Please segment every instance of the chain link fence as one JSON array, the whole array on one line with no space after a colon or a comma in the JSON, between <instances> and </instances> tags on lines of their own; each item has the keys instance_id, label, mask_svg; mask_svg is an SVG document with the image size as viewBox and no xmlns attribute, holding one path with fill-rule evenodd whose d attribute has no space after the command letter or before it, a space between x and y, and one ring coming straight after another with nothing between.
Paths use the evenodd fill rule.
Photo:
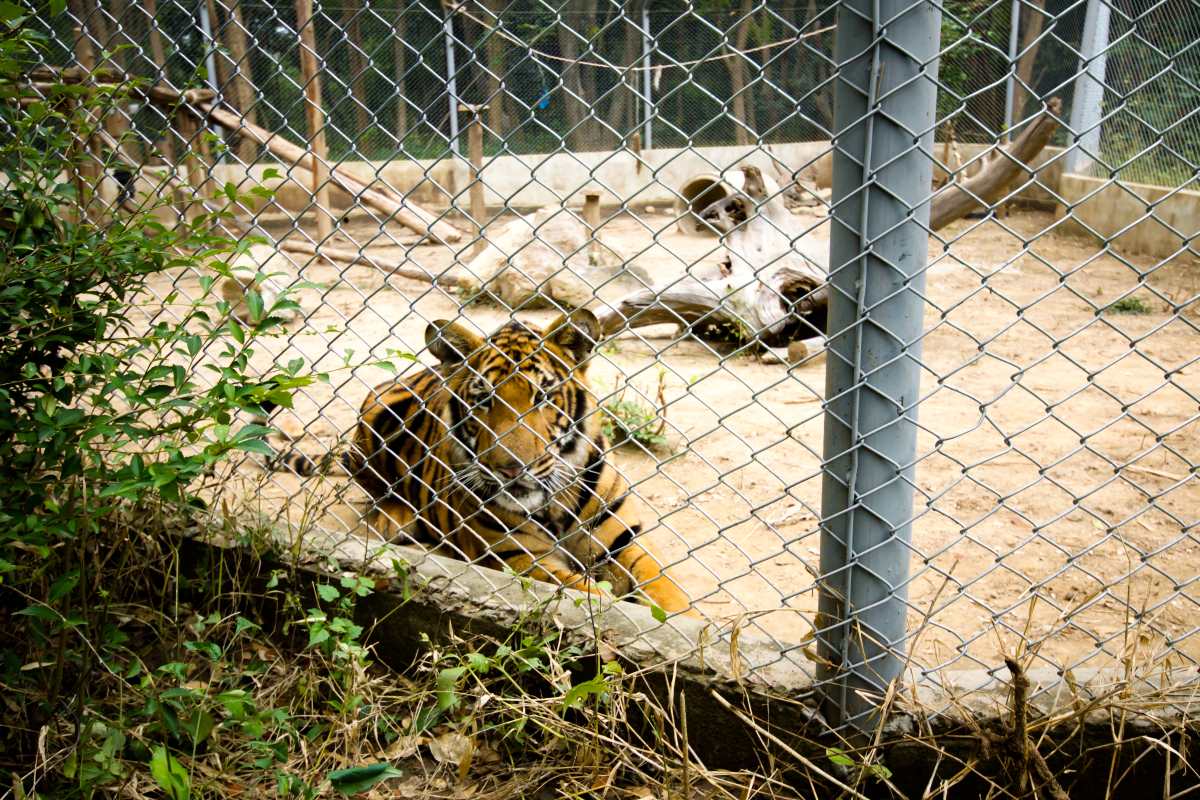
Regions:
<instances>
[{"instance_id":1,"label":"chain link fence","mask_svg":"<svg viewBox=\"0 0 1200 800\"><path fill-rule=\"evenodd\" d=\"M1105 667L1145 676L1198 663L1200 368L1197 363L1200 59L1196 0L887 2L612 2L314 3L260 2L71 2L68 13L47 23L57 66L103 67L180 90L211 88L216 101L130 106L127 119L109 120L107 203L176 196L170 213L188 214L188 197L221 207L221 186L271 188L272 199L231 209L230 236L264 235L271 245L248 252L264 296L288 285L303 311L259 363L299 359L329 377L272 420L315 462L355 447L351 434L372 388L453 356L426 333L449 320L482 337L517 319L543 328L569 308L591 308L604 330L586 373L612 448L606 457L646 509L634 530L699 615L722 631L745 630L774 643L766 660L742 665L747 675L785 664L815 670L831 689L835 717L870 717L865 695L901 675L947 683L967 669L997 673L1007 655L1062 673ZM226 502L255 509L319 539L379 538L366 508L401 499L437 520L451 484L367 495L343 475L289 476L247 461L227 480ZM172 295L200 296L201 275L180 273L144 307L148 319L170 319ZM541 445L581 481L590 465L547 439ZM297 19L305 19L320 88L305 74ZM472 489L491 498L505 481L484 469ZM1030 157L1006 176L1004 146ZM487 553L453 539L461 556L487 563ZM520 406L489 372L490 392ZM322 143L305 96L320 104ZM392 481L433 468L413 462ZM426 524L421 545L446 534Z\"/></svg>"}]
</instances>

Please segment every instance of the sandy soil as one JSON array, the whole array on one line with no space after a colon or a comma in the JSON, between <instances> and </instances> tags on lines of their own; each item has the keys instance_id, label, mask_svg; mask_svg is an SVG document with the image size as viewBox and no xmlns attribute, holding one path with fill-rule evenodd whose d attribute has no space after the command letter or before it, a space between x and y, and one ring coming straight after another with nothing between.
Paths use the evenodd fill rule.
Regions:
<instances>
[{"instance_id":1,"label":"sandy soil","mask_svg":"<svg viewBox=\"0 0 1200 800\"><path fill-rule=\"evenodd\" d=\"M960 221L941 233L955 245L931 243L917 490L909 596L915 663L927 667L994 667L1025 635L1054 666L1098 665L1112 658L1156 659L1173 649L1175 664L1199 657L1200 485L1200 371L1195 301L1179 316L1169 306L1197 297L1200 264L1168 264L1137 286L1152 260L1131 258L1132 267L1083 239L1056 232L1051 214L1022 212L964 233L976 223ZM624 383L651 403L662 375L670 446L655 454L622 449L615 459L662 521L649 535L707 616L721 620L738 619L787 643L806 636L816 603L823 360L789 370L746 356L721 358L699 343L624 336L603 347L593 368L593 383L602 397ZM303 276L317 285L301 295L310 317L259 359L304 357L330 374L330 383L314 385L278 423L291 434L307 433L311 452L332 446L352 423L366 389L390 375L371 361L419 349L427 320L464 314L485 331L499 324L508 311L490 304L461 309L455 297L422 283L388 276L368 267L339 267L313 262ZM334 480L300 484L287 475L231 487L235 499L349 535L358 515L338 498L355 496ZM713 241L685 238L661 215L617 218L606 226L607 238L651 274L666 279L696 262L716 260ZM348 237L383 257L401 257L404 248L384 246L378 227L359 222L347 228ZM445 247L410 248L410 260L436 273L454 260ZM1096 312L1135 287L1149 314ZM608 299L622 291L616 284L601 292ZM178 284L187 292L195 281L184 275ZM542 322L550 312L521 313Z\"/></svg>"}]
</instances>

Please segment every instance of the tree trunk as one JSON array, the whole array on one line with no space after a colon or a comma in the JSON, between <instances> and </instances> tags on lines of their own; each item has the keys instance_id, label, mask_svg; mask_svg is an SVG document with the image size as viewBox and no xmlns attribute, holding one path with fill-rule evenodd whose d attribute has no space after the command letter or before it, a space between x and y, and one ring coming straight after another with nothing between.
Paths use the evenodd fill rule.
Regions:
<instances>
[{"instance_id":1,"label":"tree trunk","mask_svg":"<svg viewBox=\"0 0 1200 800\"><path fill-rule=\"evenodd\" d=\"M206 47L211 46L214 51L214 62L216 66L216 75L212 76L216 83L219 94L223 95L228 91L230 78L233 71L232 65L220 46L223 23L222 18L217 12L215 0L205 0L212 38L211 42L205 42Z\"/></svg>"},{"instance_id":2,"label":"tree trunk","mask_svg":"<svg viewBox=\"0 0 1200 800\"><path fill-rule=\"evenodd\" d=\"M746 110L752 99L752 89L747 86L746 75L747 58L740 53L746 49L749 36L749 23L755 0L742 0L739 12L739 21L735 34L735 47L738 52L731 54L726 60L730 76L733 113L735 120L735 133L737 145L750 145L755 139L751 132L753 125Z\"/></svg>"},{"instance_id":3,"label":"tree trunk","mask_svg":"<svg viewBox=\"0 0 1200 800\"><path fill-rule=\"evenodd\" d=\"M1017 79L1013 95L1013 120L1018 123L1023 117L1023 111L1029 98L1033 97L1033 88L1032 80L1045 18L1044 11L1045 0L1025 0L1021 4L1021 20L1022 32L1020 48L1021 55L1017 64Z\"/></svg>"},{"instance_id":4,"label":"tree trunk","mask_svg":"<svg viewBox=\"0 0 1200 800\"><path fill-rule=\"evenodd\" d=\"M627 70L621 74L620 87L614 91L607 122L623 138L628 136L634 128L632 117L637 108L642 74L629 68L637 66L640 59L639 49L642 42L642 35L639 27L634 27L633 23L640 26L644 0L635 0L626 5L627 21L620 26L622 33L622 50L619 64Z\"/></svg>"},{"instance_id":5,"label":"tree trunk","mask_svg":"<svg viewBox=\"0 0 1200 800\"><path fill-rule=\"evenodd\" d=\"M248 34L241 8L241 0L223 0L228 17L228 23L225 30L225 42L234 63L234 87L237 105L243 119L251 124L257 124L257 94L253 79L253 74L249 57ZM247 164L251 163L255 160L258 148L253 141L246 137L240 139L239 152L242 161Z\"/></svg>"},{"instance_id":6,"label":"tree trunk","mask_svg":"<svg viewBox=\"0 0 1200 800\"><path fill-rule=\"evenodd\" d=\"M365 133L371 125L371 117L365 88L367 63L363 47L360 18L361 4L360 0L345 0L342 21L342 26L348 38L349 55L348 59L355 113L356 129L350 138L354 140Z\"/></svg>"},{"instance_id":7,"label":"tree trunk","mask_svg":"<svg viewBox=\"0 0 1200 800\"><path fill-rule=\"evenodd\" d=\"M405 43L407 32L407 25L405 11L405 0L397 0L397 10L393 35L394 72L397 95L396 102L395 137L402 142L407 132L407 100L405 94L405 76L407 69L407 53Z\"/></svg>"},{"instance_id":8,"label":"tree trunk","mask_svg":"<svg viewBox=\"0 0 1200 800\"><path fill-rule=\"evenodd\" d=\"M505 121L505 90L504 86L506 45L504 39L496 30L485 30L483 34L486 38L488 126L494 136L503 138ZM507 0L484 0L485 13L480 16L495 28L500 28L501 23L500 16L508 4Z\"/></svg>"},{"instance_id":9,"label":"tree trunk","mask_svg":"<svg viewBox=\"0 0 1200 800\"><path fill-rule=\"evenodd\" d=\"M73 12L82 20L86 20L84 31L96 44L93 48L97 62L94 66L98 68L113 67L121 74L125 74L125 53L117 48L122 38L111 34L102 3L98 0L92 5L83 0L72 0L71 5ZM112 138L120 142L129 128L128 120L122 111L117 110L104 116L103 125ZM114 9L123 16L125 5L121 0L117 0ZM110 54L106 59L102 55L106 50ZM122 17L118 17L117 21L119 26Z\"/></svg>"},{"instance_id":10,"label":"tree trunk","mask_svg":"<svg viewBox=\"0 0 1200 800\"><path fill-rule=\"evenodd\" d=\"M821 122L825 133L832 136L833 128L832 84L828 82L829 72L824 59L808 59L813 62L815 75L810 85L823 87L814 92L814 104L818 113L821 117ZM814 23L818 15L818 8L815 0L809 0L807 7L806 24L818 28ZM815 48L819 46L817 41L812 41L811 46Z\"/></svg>"},{"instance_id":11,"label":"tree trunk","mask_svg":"<svg viewBox=\"0 0 1200 800\"><path fill-rule=\"evenodd\" d=\"M581 150L582 123L585 112L582 99L583 90L579 75L579 66L564 61L561 75L562 85L561 93L567 127L567 139L572 149ZM560 57L575 62L579 57L579 41L570 24L578 17L565 13L575 6L577 2L568 2L563 8L564 19L559 23L557 32Z\"/></svg>"},{"instance_id":12,"label":"tree trunk","mask_svg":"<svg viewBox=\"0 0 1200 800\"><path fill-rule=\"evenodd\" d=\"M124 53L112 53L115 43L110 34L106 15L101 2L90 3L85 0L72 0L71 5L73 12L83 23L85 33L90 36L97 61L96 68L113 67L120 72L124 72ZM104 58L105 50L111 54L111 58Z\"/></svg>"},{"instance_id":13,"label":"tree trunk","mask_svg":"<svg viewBox=\"0 0 1200 800\"><path fill-rule=\"evenodd\" d=\"M563 90L562 95L568 131L567 139L570 148L579 151L595 150L599 147L594 122L587 118L595 103L595 76L589 74L585 80L584 73L593 69L572 62L580 61L583 45L596 19L596 0L569 0L561 8L562 19L557 30L560 54L565 60L562 74Z\"/></svg>"}]
</instances>

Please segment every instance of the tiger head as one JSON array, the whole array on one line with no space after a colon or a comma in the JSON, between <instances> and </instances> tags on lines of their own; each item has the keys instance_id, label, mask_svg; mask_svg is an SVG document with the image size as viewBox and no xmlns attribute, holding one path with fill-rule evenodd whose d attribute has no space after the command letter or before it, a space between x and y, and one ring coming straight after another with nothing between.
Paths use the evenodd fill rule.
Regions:
<instances>
[{"instance_id":1,"label":"tiger head","mask_svg":"<svg viewBox=\"0 0 1200 800\"><path fill-rule=\"evenodd\" d=\"M447 422L452 435L452 468L459 482L483 503L493 503L510 512L527 515L545 506L554 495L572 484L594 454L601 435L595 400L586 381L586 362L601 334L601 325L593 313L583 308L555 319L545 332L512 320L484 340L459 324L441 320L430 323L425 335L427 348L441 363L449 396Z\"/></svg>"}]
</instances>

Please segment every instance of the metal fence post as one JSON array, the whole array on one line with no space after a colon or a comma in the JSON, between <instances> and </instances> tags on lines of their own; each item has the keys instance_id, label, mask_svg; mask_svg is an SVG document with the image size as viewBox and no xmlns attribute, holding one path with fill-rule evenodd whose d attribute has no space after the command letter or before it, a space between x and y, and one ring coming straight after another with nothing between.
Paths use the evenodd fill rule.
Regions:
<instances>
[{"instance_id":1,"label":"metal fence post","mask_svg":"<svg viewBox=\"0 0 1200 800\"><path fill-rule=\"evenodd\" d=\"M457 91L456 64L453 29L453 11L451 6L447 5L444 10L444 18L443 27L447 72L447 81L450 148L456 154L460 154L459 131L459 123L458 116L460 103Z\"/></svg>"},{"instance_id":2,"label":"metal fence post","mask_svg":"<svg viewBox=\"0 0 1200 800\"><path fill-rule=\"evenodd\" d=\"M828 358L826 376L819 633L827 711L834 722L868 728L876 721L877 694L901 674L904 658L916 435L916 414L927 244L941 7L925 0L844 0L839 7L836 40L835 123Z\"/></svg>"},{"instance_id":3,"label":"metal fence post","mask_svg":"<svg viewBox=\"0 0 1200 800\"><path fill-rule=\"evenodd\" d=\"M199 19L205 50L205 61L206 81L216 96L220 98L222 88L219 84L217 74L216 61L215 57L217 45L212 26L213 22L209 17L206 3L202 0L198 4ZM224 137L224 132L220 126L214 124L213 128L215 136ZM218 162L223 159L218 153Z\"/></svg>"},{"instance_id":4,"label":"metal fence post","mask_svg":"<svg viewBox=\"0 0 1200 800\"><path fill-rule=\"evenodd\" d=\"M1021 0L1011 0L1010 25L1008 49L1008 74L1006 80L1006 87L1004 121L1004 133L1006 141L1011 141L1015 113L1014 109L1018 46L1020 20Z\"/></svg>"},{"instance_id":5,"label":"metal fence post","mask_svg":"<svg viewBox=\"0 0 1200 800\"><path fill-rule=\"evenodd\" d=\"M1076 78L1069 124L1074 135L1074 146L1068 152L1066 158L1066 171L1070 173L1087 172L1100 152L1100 130L1104 97L1110 14L1110 8L1105 0L1088 0L1080 49L1080 69Z\"/></svg>"},{"instance_id":6,"label":"metal fence post","mask_svg":"<svg viewBox=\"0 0 1200 800\"><path fill-rule=\"evenodd\" d=\"M649 12L648 6L643 6L641 19L643 39L642 77L643 81L644 107L644 147L648 150L653 148L653 112L654 106L653 95L652 58L653 40L651 34Z\"/></svg>"}]
</instances>

